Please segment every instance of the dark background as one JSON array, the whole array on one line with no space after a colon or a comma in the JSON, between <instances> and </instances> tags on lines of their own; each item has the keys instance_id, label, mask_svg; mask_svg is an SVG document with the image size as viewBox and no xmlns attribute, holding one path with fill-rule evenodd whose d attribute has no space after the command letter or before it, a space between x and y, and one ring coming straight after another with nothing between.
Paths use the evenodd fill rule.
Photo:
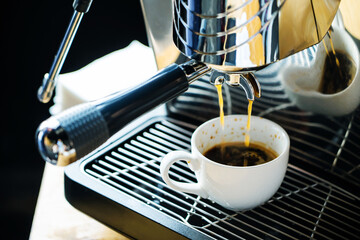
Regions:
<instances>
[{"instance_id":1,"label":"dark background","mask_svg":"<svg viewBox=\"0 0 360 240\"><path fill-rule=\"evenodd\" d=\"M44 120L50 116L48 110L53 103L43 104L38 101L36 95L44 74L49 71L50 67L73 13L72 0L54 1L30 1L20 0L1 3L0 38L1 55L2 59L1 68L1 103L2 108L0 174L0 214L0 224L2 231L2 236L9 236L9 239L28 239L44 167L44 163L36 148L34 135L37 127ZM90 10L83 19L63 67L62 73L73 71L108 53L127 46L132 40L136 39L147 45L147 39L140 4L138 0L124 1L113 0L103 1L94 0Z\"/></svg>"}]
</instances>

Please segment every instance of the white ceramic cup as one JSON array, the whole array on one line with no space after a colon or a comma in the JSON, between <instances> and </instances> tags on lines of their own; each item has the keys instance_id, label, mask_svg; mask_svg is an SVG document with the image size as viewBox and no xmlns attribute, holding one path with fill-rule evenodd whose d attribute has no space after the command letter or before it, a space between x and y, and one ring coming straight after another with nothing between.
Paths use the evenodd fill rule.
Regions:
<instances>
[{"instance_id":1,"label":"white ceramic cup","mask_svg":"<svg viewBox=\"0 0 360 240\"><path fill-rule=\"evenodd\" d=\"M223 142L243 142L246 131L247 115L230 115L225 117L225 127L222 133L219 118L212 119L204 123L196 129L191 138L191 153L184 151L174 151L167 154L162 160L160 167L161 176L167 185L176 190L198 195L204 198L208 198L228 209L236 211L250 209L262 204L272 197L281 185L286 172L289 155L290 140L285 130L277 124L267 119L254 116L251 117L250 141L262 143L274 150L279 156L273 160L263 164L252 166L231 166L217 163L203 156L203 153L212 147ZM169 176L169 169L176 161L185 160L192 171L194 171L197 179L197 183L186 183L173 180Z\"/></svg>"},{"instance_id":2,"label":"white ceramic cup","mask_svg":"<svg viewBox=\"0 0 360 240\"><path fill-rule=\"evenodd\" d=\"M340 116L348 114L354 111L360 103L360 75L359 71L360 65L360 58L359 50L354 41L346 31L345 29L334 27L334 31L331 34L335 50L341 50L351 56L355 63L356 68L356 72L350 85L342 91L332 94L324 94L318 91L320 86L326 56L326 52L323 43L319 43L317 51L315 56L315 60L310 68L298 66L289 66L279 73L280 79L284 86L285 91L293 103L303 110L325 115L336 116ZM328 50L331 51L331 46L328 40L326 44Z\"/></svg>"}]
</instances>

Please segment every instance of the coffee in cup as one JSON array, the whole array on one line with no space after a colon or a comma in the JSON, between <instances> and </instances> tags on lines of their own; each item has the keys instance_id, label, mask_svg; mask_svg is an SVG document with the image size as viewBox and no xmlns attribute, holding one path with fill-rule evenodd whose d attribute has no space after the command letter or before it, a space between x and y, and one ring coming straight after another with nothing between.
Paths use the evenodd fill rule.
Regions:
<instances>
[{"instance_id":1,"label":"coffee in cup","mask_svg":"<svg viewBox=\"0 0 360 240\"><path fill-rule=\"evenodd\" d=\"M319 92L325 94L334 94L342 91L348 87L352 82L355 76L356 72L356 66L355 62L349 54L341 50L335 51L328 51L325 60L323 72L322 77L320 83Z\"/></svg>"},{"instance_id":2,"label":"coffee in cup","mask_svg":"<svg viewBox=\"0 0 360 240\"><path fill-rule=\"evenodd\" d=\"M227 165L232 166L253 166L265 163L274 159L279 155L273 150L265 146L261 143L255 143L251 142L249 146L246 146L245 142L226 142L218 144L206 151L203 155L207 158L218 163Z\"/></svg>"}]
</instances>

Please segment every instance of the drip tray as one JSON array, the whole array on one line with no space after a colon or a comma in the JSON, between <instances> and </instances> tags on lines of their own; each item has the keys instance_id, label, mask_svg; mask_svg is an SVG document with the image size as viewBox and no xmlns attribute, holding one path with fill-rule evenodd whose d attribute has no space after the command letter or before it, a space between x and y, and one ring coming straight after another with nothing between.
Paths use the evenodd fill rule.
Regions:
<instances>
[{"instance_id":1,"label":"drip tray","mask_svg":"<svg viewBox=\"0 0 360 240\"><path fill-rule=\"evenodd\" d=\"M299 161L292 162L297 152L291 149L289 165L286 176L279 190L267 203L252 210L241 212L234 212L223 208L210 200L193 195L172 190L162 180L159 170L160 160L167 152L180 149L189 151L191 134L197 126L185 122L163 116L147 119L118 140L97 151L90 156L67 167L65 171L65 190L66 198L74 207L116 230L133 238L140 239L248 239L357 239L360 235L360 205L358 184L352 184L339 177L312 165L307 169L299 166ZM194 174L190 171L185 162L178 162L171 168L170 175L180 181L189 182L196 181Z\"/></svg>"}]
</instances>

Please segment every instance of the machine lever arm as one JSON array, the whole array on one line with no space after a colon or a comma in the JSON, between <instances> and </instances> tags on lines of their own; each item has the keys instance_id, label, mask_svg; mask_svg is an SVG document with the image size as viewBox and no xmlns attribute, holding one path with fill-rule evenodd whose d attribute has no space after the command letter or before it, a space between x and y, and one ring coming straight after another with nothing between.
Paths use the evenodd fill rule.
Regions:
<instances>
[{"instance_id":1,"label":"machine lever arm","mask_svg":"<svg viewBox=\"0 0 360 240\"><path fill-rule=\"evenodd\" d=\"M128 90L118 92L101 99L91 102L81 104L66 110L55 116L53 116L41 123L36 133L36 140L41 155L43 159L53 164L63 166L79 159L94 150L122 128L136 118L148 111L178 95L188 89L190 83L210 70L205 64L196 62L192 60L181 65L173 64L160 71L154 76L140 85Z\"/></svg>"}]
</instances>

